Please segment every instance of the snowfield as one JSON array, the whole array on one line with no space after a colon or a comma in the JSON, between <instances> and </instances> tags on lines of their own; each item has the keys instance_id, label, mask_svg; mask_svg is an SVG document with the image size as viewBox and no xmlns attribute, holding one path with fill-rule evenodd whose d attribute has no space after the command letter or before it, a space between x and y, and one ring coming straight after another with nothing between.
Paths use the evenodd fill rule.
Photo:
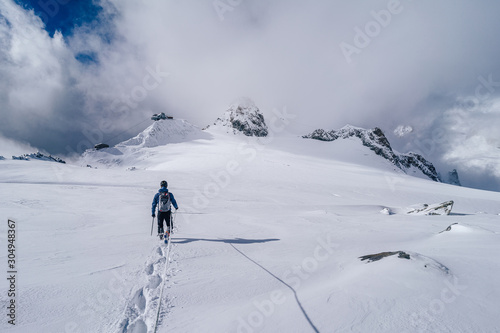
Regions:
<instances>
[{"instance_id":1,"label":"snowfield","mask_svg":"<svg viewBox=\"0 0 500 333\"><path fill-rule=\"evenodd\" d=\"M229 134L215 127L202 131L180 123L163 121L124 144L96 152L88 151L78 163L63 164L41 161L0 160L0 215L2 219L0 256L7 276L7 219L16 221L16 267L15 326L8 323L9 281L0 283L0 305L5 311L0 326L1 332L155 332L338 332L500 332L500 289L496 280L500 274L500 193L448 185L405 174L353 139L324 142L303 139L283 132L263 139ZM151 203L162 179L166 179L180 207L175 216L176 229L169 247L157 241L156 224L151 237ZM454 200L452 214L445 216L413 216L405 213L414 205L436 203ZM391 255L370 263L359 259L364 255L402 251L411 259ZM179 130L173 136L164 135L172 126Z\"/></svg>"}]
</instances>

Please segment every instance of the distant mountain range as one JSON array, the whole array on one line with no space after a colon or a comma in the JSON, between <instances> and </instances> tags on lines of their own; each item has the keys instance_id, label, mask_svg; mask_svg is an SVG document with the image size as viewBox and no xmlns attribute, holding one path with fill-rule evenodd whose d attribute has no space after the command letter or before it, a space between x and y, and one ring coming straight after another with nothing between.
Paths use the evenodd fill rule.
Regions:
<instances>
[{"instance_id":1,"label":"distant mountain range","mask_svg":"<svg viewBox=\"0 0 500 333\"><path fill-rule=\"evenodd\" d=\"M400 153L393 150L387 138L381 129L377 127L373 129L365 129L347 125L339 130L334 130L326 131L322 129L318 129L311 133L302 137L306 139L313 139L323 141L332 141L354 137L359 138L362 144L370 149L377 155L387 160L404 172L408 173L414 168L418 170L433 181L449 183L455 185L461 185L457 170L448 173L448 179L443 179L432 163L419 154L414 152ZM234 133L240 132L248 136L266 137L268 133L268 128L265 122L263 115L251 100L242 98L239 102L233 103L223 116L217 119L214 125L226 127Z\"/></svg>"},{"instance_id":2,"label":"distant mountain range","mask_svg":"<svg viewBox=\"0 0 500 333\"><path fill-rule=\"evenodd\" d=\"M212 139L211 130L236 135L242 135L252 137L266 137L270 133L262 113L252 100L245 98L240 98L229 107L213 124L201 129L182 119L163 119L156 121L142 132L132 138L122 142L113 147L98 149L88 149L82 156L83 161L90 163L102 163L109 166L123 164L127 157L132 155L137 156L140 148L150 148L200 139ZM447 177L445 180L437 171L433 164L421 155L413 152L401 153L393 150L387 138L380 128L366 129L347 125L338 130L330 130L318 129L309 134L303 136L301 138L330 142L354 138L359 139L362 145L369 148L375 154L388 161L397 168L408 174L414 173L418 170L426 177L434 181L447 183L461 186L457 170L446 173ZM32 154L13 158L20 159L33 158L61 162L50 156Z\"/></svg>"},{"instance_id":3,"label":"distant mountain range","mask_svg":"<svg viewBox=\"0 0 500 333\"><path fill-rule=\"evenodd\" d=\"M370 149L377 155L389 161L398 168L406 173L413 168L420 170L425 175L432 180L440 182L441 180L433 164L425 159L422 155L413 152L405 153L399 153L393 150L387 138L381 129L376 127L373 129L365 129L348 125L338 130L334 130L326 131L322 129L318 129L307 135L304 135L303 138L324 141L334 141L340 139L347 139L353 137L359 138L362 144Z\"/></svg>"}]
</instances>

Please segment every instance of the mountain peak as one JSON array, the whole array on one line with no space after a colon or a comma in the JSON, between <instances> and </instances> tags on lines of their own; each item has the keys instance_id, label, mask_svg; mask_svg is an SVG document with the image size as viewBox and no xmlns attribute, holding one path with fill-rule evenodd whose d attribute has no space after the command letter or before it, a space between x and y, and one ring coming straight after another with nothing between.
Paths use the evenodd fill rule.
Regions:
<instances>
[{"instance_id":1,"label":"mountain peak","mask_svg":"<svg viewBox=\"0 0 500 333\"><path fill-rule=\"evenodd\" d=\"M172 143L177 143L204 137L204 133L197 127L182 119L161 119L156 121L142 132L138 134L138 135L119 144L116 146L133 146L154 147Z\"/></svg>"},{"instance_id":2,"label":"mountain peak","mask_svg":"<svg viewBox=\"0 0 500 333\"><path fill-rule=\"evenodd\" d=\"M82 165L93 165L97 163L104 166L109 167L124 165L132 165L136 163L141 163L151 155L151 150L146 148L156 148L160 150L162 146L181 143L199 139L208 139L212 136L183 119L167 119L155 120L151 125L134 137L120 143L112 147L100 149L88 149L82 155Z\"/></svg>"},{"instance_id":3,"label":"mountain peak","mask_svg":"<svg viewBox=\"0 0 500 333\"><path fill-rule=\"evenodd\" d=\"M225 113L215 121L214 125L224 127L236 134L240 132L247 136L264 137L268 135L268 129L263 116L259 109L251 99L244 97L242 97L233 102Z\"/></svg>"}]
</instances>

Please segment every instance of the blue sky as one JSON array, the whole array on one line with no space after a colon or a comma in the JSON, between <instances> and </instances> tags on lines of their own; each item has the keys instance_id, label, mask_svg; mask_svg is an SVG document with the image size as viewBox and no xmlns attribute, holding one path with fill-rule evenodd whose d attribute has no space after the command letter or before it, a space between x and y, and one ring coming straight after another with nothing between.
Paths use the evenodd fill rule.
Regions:
<instances>
[{"instance_id":1,"label":"blue sky","mask_svg":"<svg viewBox=\"0 0 500 333\"><path fill-rule=\"evenodd\" d=\"M102 7L96 1L88 0L78 1L80 0L66 0L62 1L54 0L16 0L16 3L29 10L34 10L34 13L42 19L45 29L52 38L56 30L60 31L65 36L71 35L75 27L95 23L99 21L99 15L102 11Z\"/></svg>"},{"instance_id":2,"label":"blue sky","mask_svg":"<svg viewBox=\"0 0 500 333\"><path fill-rule=\"evenodd\" d=\"M367 128L380 127L385 131L394 147L403 152L413 150L421 153L445 172L454 168L470 178L471 183L500 186L499 148L500 48L498 41L500 2L491 0L472 3L465 0L418 1L404 0L345 1L267 0L238 1L218 0L96 0L92 1L60 0L31 1L1 0L0 6L0 137L29 144L50 153L64 155L79 154L99 142L115 144L128 138L147 126L152 113L164 112L204 128L221 115L232 101L243 96L250 97L265 114L271 115L274 108L285 109L297 116L287 130L298 135L306 134L317 128L336 129L348 124ZM413 131L402 137L391 134L400 125L412 127Z\"/></svg>"},{"instance_id":3,"label":"blue sky","mask_svg":"<svg viewBox=\"0 0 500 333\"><path fill-rule=\"evenodd\" d=\"M65 39L73 36L75 30L84 27L98 31L102 30L94 28L109 25L113 19L113 15L104 15L103 8L98 1L87 0L83 1L73 0L16 0L16 4L29 11L33 11L42 21L44 30L53 38L55 31L60 32ZM75 59L84 64L89 64L98 63L98 53L94 51L89 52L84 52L75 54ZM107 34L97 34L102 40L111 43L113 36L113 32L109 29Z\"/></svg>"}]
</instances>

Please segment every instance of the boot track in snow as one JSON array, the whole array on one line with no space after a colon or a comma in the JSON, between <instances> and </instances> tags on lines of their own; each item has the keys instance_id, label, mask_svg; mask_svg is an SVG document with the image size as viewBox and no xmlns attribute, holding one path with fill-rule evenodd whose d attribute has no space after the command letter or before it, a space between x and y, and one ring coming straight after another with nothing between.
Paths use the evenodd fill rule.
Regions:
<instances>
[{"instance_id":1,"label":"boot track in snow","mask_svg":"<svg viewBox=\"0 0 500 333\"><path fill-rule=\"evenodd\" d=\"M146 263L145 272L147 277L147 281L141 288L141 286L133 292L127 304L123 314L123 319L119 322L118 332L125 333L139 333L156 332L161 319L163 296L163 291L171 258L172 246L170 241L167 246L162 241L161 245L156 246L153 254Z\"/></svg>"}]
</instances>

